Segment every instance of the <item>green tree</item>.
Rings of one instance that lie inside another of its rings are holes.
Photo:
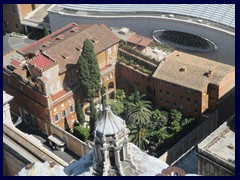
[[[137,91],[136,91],[129,96],[127,106],[127,117],[128,123],[134,123],[142,127],[142,126],[146,125],[149,121],[151,116],[151,111],[149,110],[151,107],[151,103],[150,101],[142,100],[142,98],[146,95],[139,95],[141,94]]]
[[[104,86],[101,88],[101,92],[102,100],[101,98],[102,104],[102,111],[104,111],[106,107],[106,88]]]
[[[112,112],[116,115],[119,116],[121,116],[124,111],[125,108],[123,102],[122,102],[118,100],[109,99],[108,102],[108,103],[111,107]]]
[[[120,101],[123,101],[126,97],[124,89],[117,89],[116,94],[116,99]]]
[[[82,109],[81,105],[78,98],[76,98],[75,102],[76,100],[76,102],[75,106],[77,118],[78,122],[82,125],[84,124],[85,120],[85,116]]]
[[[43,30],[44,36],[48,36],[50,33],[46,25],[44,23],[43,26]]]
[[[96,119],[97,121],[98,116],[95,106],[93,99],[91,97],[90,104],[90,134],[89,139],[92,140],[93,140],[94,136],[93,132],[94,134],[95,124]]]
[[[148,144],[148,140],[146,139],[147,135],[147,130],[145,128],[141,128],[141,127],[135,124],[131,124],[129,127],[130,131],[129,138],[129,140],[140,148],[140,149],[145,150],[146,150],[147,144]]]
[[[99,91],[100,89],[100,72],[96,55],[94,52],[94,48],[92,42],[88,39],[87,38],[84,42],[82,52],[78,60],[78,78],[80,86],[82,87],[85,95],[91,98],[94,98]]]
[[[83,128],[79,123],[75,123],[73,129],[73,133],[76,137],[85,142],[87,142],[88,138],[89,138],[89,134],[90,134],[89,128]]]
[[[180,122],[182,118],[182,113],[176,109],[172,109],[170,112],[170,121],[175,121]]]

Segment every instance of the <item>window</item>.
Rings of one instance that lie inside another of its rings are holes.
[[[166,95],[170,96],[169,95],[169,91],[166,91]]]
[[[159,80],[159,84],[162,84],[162,82],[163,81]]]
[[[173,105],[176,106],[178,105],[174,102]]]
[[[54,120],[57,121],[59,121],[59,117],[58,114],[54,116]]]
[[[171,103],[167,100],[166,103],[169,104]]]
[[[16,5],[12,5],[12,12],[16,13],[18,11],[16,9]]]
[[[117,51],[117,48],[115,44],[114,47],[114,51]]]
[[[173,87],[176,88],[178,86],[175,84],[173,84]]]
[[[73,113],[74,111],[74,106],[71,106],[69,110],[70,113]]]
[[[175,99],[176,96],[174,92],[172,95]]]
[[[162,89],[159,89],[159,93],[163,94],[162,93]]]
[[[55,109],[52,111],[57,112],[57,108],[53,108]]]
[[[61,105],[62,109],[64,107],[64,103],[62,103]]]
[[[170,83],[168,82],[165,83],[167,84],[165,85],[170,86]]]
[[[192,92],[191,89],[188,89],[187,92],[190,93]]]
[[[23,88],[21,84],[20,86],[20,90],[23,91]]]
[[[159,100],[161,104],[162,102],[163,104],[164,100],[160,98]]]
[[[110,78],[113,78],[113,73],[111,73],[110,76]]]
[[[8,22],[4,21],[4,26],[7,27],[7,23]]]
[[[198,104],[198,100],[194,100],[194,104],[198,105],[196,104]]]
[[[185,98],[181,95],[180,94],[180,99],[183,100]]]
[[[72,99],[69,99],[68,102],[69,104],[72,103]]]
[[[188,112],[191,112],[191,108],[188,108]]]
[[[19,28],[19,25],[17,24],[14,25],[16,26],[14,27]]]
[[[108,81],[110,76],[108,75],[107,75],[107,79]]]
[[[58,89],[60,88],[60,80],[58,80],[56,84]]]
[[[198,113],[198,110],[196,109],[193,110],[195,111],[193,112]]]
[[[190,98],[187,98],[187,102],[190,102]]]
[[[65,118],[66,116],[66,111],[64,109],[62,112],[62,117]]]
[[[111,46],[108,50],[108,54],[109,56],[112,52],[111,51]]]

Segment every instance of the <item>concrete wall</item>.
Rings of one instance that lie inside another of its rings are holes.
[[[233,176],[236,174],[234,173],[229,170],[210,160],[205,158],[206,157],[200,156],[198,153],[198,173],[199,175],[208,176]]]
[[[160,29],[171,30],[184,31],[182,32],[192,33],[196,35],[204,37],[214,42],[218,46],[218,50],[212,53],[207,53],[203,54],[201,53],[195,54],[203,57],[221,62],[232,65],[235,65],[235,34],[226,32],[227,31],[222,31],[218,29],[213,29],[212,27],[206,26],[200,24],[166,18],[156,17],[151,16],[141,17],[140,16],[128,17],[85,17],[70,15],[54,13],[55,12],[49,12],[49,16],[51,27],[52,32],[72,22],[80,24],[104,24],[108,26],[120,27],[124,26],[130,28],[130,30],[137,32],[136,33],[151,37],[151,33],[155,30]]]

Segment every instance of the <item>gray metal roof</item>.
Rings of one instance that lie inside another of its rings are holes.
[[[166,13],[178,15],[182,15],[192,17],[198,18],[206,20],[211,21],[235,28],[235,4],[59,4],[58,6],[62,7],[62,8],[80,11],[103,12],[120,12],[118,13],[125,12],[151,12]]]

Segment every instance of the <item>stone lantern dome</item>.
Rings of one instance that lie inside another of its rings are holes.
[[[95,130],[94,135],[95,133],[94,142],[95,142],[94,149],[94,170],[97,175],[109,176],[114,175],[118,175],[122,176],[126,174],[123,169],[129,169],[128,167],[131,163],[131,167],[135,167],[131,162],[130,154],[129,156],[128,151],[128,136],[129,130],[126,128],[125,121],[112,113],[110,106],[108,106],[105,109],[104,116],[95,123]]]

